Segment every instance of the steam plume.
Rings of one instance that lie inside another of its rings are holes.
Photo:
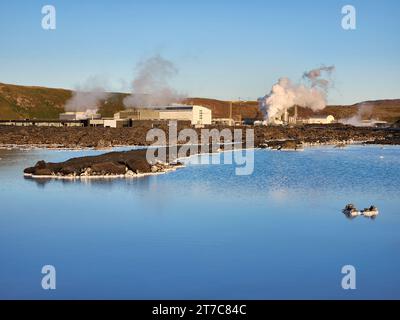
[[[339,122],[345,124],[355,126],[370,126],[374,125],[375,120],[372,119],[370,122],[366,123],[363,122],[363,120],[371,117],[374,106],[371,104],[366,103],[362,103],[358,108],[357,114],[349,118],[339,120]]]
[[[327,93],[331,83],[330,76],[336,67],[333,66],[322,66],[322,67],[308,71],[303,73],[303,79],[305,83],[301,84],[293,84],[289,78],[280,78],[276,84],[272,88],[270,93],[259,99],[260,107],[264,114],[266,119],[280,118],[285,111],[296,105],[303,107],[309,108],[315,111],[324,109],[326,106]]]
[[[142,62],[137,64],[137,75],[132,83],[132,91],[131,95],[125,98],[123,102],[126,107],[145,107],[166,105],[184,100],[185,96],[179,93],[173,88],[169,84],[170,79],[178,73],[178,71],[174,64],[170,61],[165,59],[159,55],[155,55]]]
[[[72,96],[67,102],[65,106],[65,111],[80,111],[85,112],[89,115],[97,113],[98,108],[101,101],[106,99],[109,95],[109,93],[105,92],[103,80],[98,77],[91,77],[81,85],[77,86],[76,91],[73,91]]]

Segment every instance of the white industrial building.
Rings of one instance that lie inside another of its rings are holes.
[[[105,117],[103,124],[104,127],[112,128],[116,128],[129,127],[130,125],[130,120],[128,119],[116,119],[110,118],[112,119],[106,119]]]
[[[61,113],[59,116],[60,121],[82,121],[87,120],[87,125],[94,127],[98,127],[102,126],[112,128],[130,127],[135,121],[140,120],[158,121],[161,120],[168,121],[172,120],[177,121],[186,121],[195,126],[212,125],[212,111],[205,107],[197,105],[181,105],[175,104],[168,106],[158,106],[125,110],[115,113],[113,118],[102,118],[101,115],[94,112],[69,112]]]
[[[95,112],[97,111],[93,110],[88,110],[86,111],[72,111],[66,112],[59,114],[59,120],[81,120],[96,119],[100,119],[101,117],[101,115]]]
[[[169,120],[186,121],[190,121],[192,125],[212,125],[212,111],[205,107],[197,105],[174,105],[170,106],[158,108],[159,116],[159,120]]]
[[[193,125],[212,125],[212,111],[205,107],[197,105],[184,105],[174,104],[169,106],[154,106],[145,108],[141,108],[126,110],[121,111],[114,114],[114,119],[132,119],[133,121],[138,120],[162,120],[189,121]]]
[[[104,125],[104,119],[90,119],[89,122],[89,126],[94,127],[103,127]]]
[[[329,115],[325,116],[313,116],[307,119],[306,118],[306,123],[309,124],[330,124],[335,122],[335,119],[333,115]]]

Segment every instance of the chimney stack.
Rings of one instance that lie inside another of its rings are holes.
[[[283,115],[283,122],[286,124],[288,124],[289,118],[288,111],[286,108]]]

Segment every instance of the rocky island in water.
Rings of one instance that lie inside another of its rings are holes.
[[[74,178],[103,177],[107,178],[116,177],[138,177],[149,174],[154,174],[163,173],[174,170],[183,166],[183,164],[173,159],[167,162],[155,161],[153,164],[148,162],[146,156],[147,149],[136,150],[106,153],[101,155],[80,157],[70,159],[64,162],[56,163],[46,162],[42,160],[37,162],[35,166],[24,169],[24,175],[28,177],[42,178]]]

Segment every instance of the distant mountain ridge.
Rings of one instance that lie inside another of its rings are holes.
[[[66,103],[72,96],[72,90],[32,86],[24,86],[0,83],[0,119],[23,119],[27,118],[46,119],[54,119],[58,118],[59,113],[64,112],[64,107]],[[371,118],[393,122],[400,120],[400,99],[395,99],[391,100],[381,100],[361,102],[350,106],[328,106],[323,110],[317,113],[313,113],[310,109],[298,107],[298,113],[300,117],[306,117],[317,114],[332,114],[336,119],[347,118],[351,117],[357,114],[360,106],[368,106],[369,112],[363,114],[363,118]],[[235,118],[254,118],[261,119],[262,115],[259,110],[257,101],[236,101],[232,102],[232,109],[230,102],[221,100],[202,98],[187,98],[184,103],[203,105],[210,108],[213,112],[213,117],[223,118],[227,118],[231,116]],[[123,109],[123,99],[128,95],[125,93],[111,93],[106,100],[101,102],[99,110],[103,117],[111,116],[116,112]]]

